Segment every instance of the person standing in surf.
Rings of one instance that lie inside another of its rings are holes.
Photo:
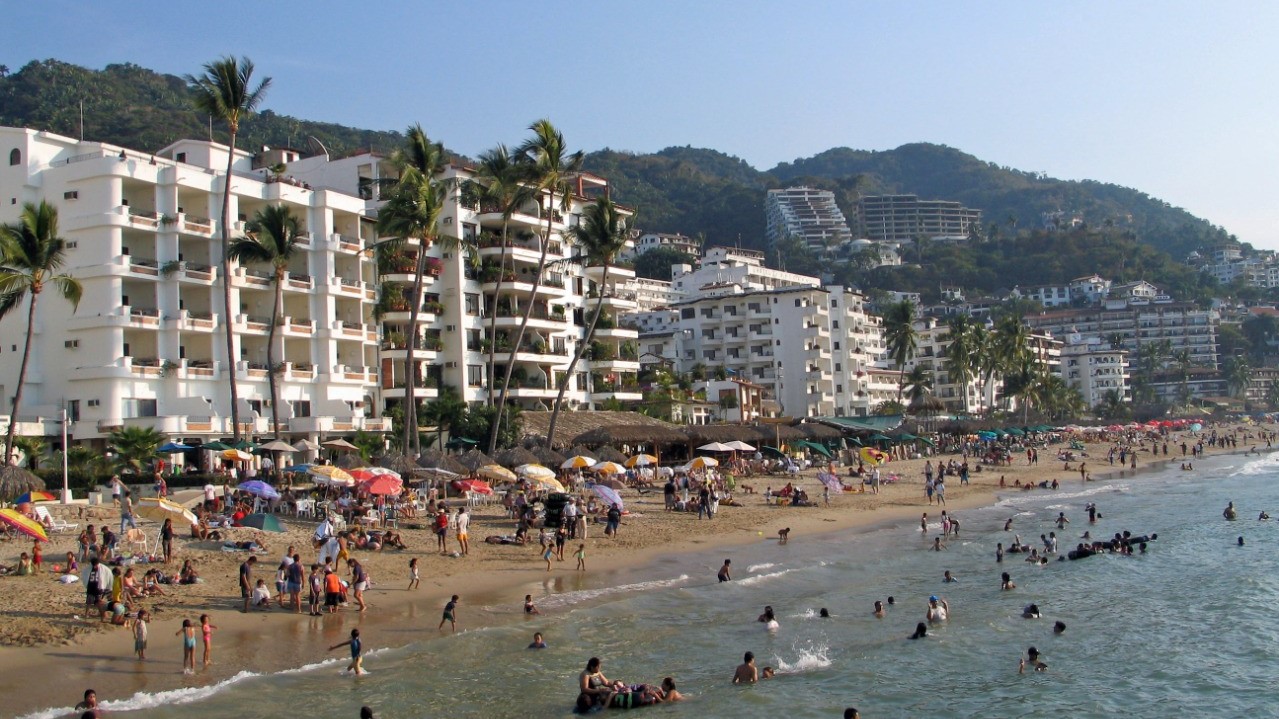
[[[359,675],[365,673],[362,667],[362,643],[359,629],[351,629],[350,639],[346,642],[331,646],[328,651],[332,651],[344,646],[349,646],[351,655],[351,663],[346,667],[346,671]]]

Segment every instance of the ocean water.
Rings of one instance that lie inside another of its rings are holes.
[[[1262,458],[1235,456],[1202,461],[1194,474],[1171,470],[1006,496],[994,507],[962,512],[963,534],[934,553],[915,522],[823,537],[794,536],[785,547],[768,540],[720,554],[684,555],[639,573],[620,588],[591,588],[539,596],[544,616],[525,618],[509,605],[482,608],[497,625],[441,638],[434,635],[403,648],[376,649],[364,659],[369,676],[343,676],[344,655],[270,677],[244,674],[215,686],[107,702],[111,717],[355,717],[365,703],[381,718],[435,717],[463,718],[567,717],[576,693],[576,677],[590,656],[599,656],[609,679],[654,683],[673,675],[688,701],[643,710],[655,716],[720,717],[838,717],[845,706],[857,706],[864,717],[1058,717],[1279,716],[1279,559],[1279,522],[1257,522],[1262,508],[1279,518],[1279,452]],[[997,565],[993,548],[1018,533],[1027,544],[1054,530],[1064,553],[1085,530],[1103,539],[1123,530],[1160,535],[1143,557],[1101,556],[1034,567],[1013,554]],[[919,642],[905,639],[924,615],[928,595],[939,594],[950,602],[951,620]],[[754,686],[731,686],[732,670],[747,649],[779,675]],[[1033,644],[1049,671],[1017,675],[1018,658]],[[755,619],[767,603],[775,608],[781,629],[770,634]],[[725,555],[733,557],[737,580],[719,585],[714,574]],[[872,617],[872,603],[892,595],[897,602],[883,619]],[[537,652],[525,649],[534,631],[543,631],[551,648]],[[1229,500],[1240,509],[1240,521],[1226,522],[1220,514]],[[1103,517],[1090,527],[1083,507],[1095,501]],[[1020,609],[1033,601],[1044,618],[1023,620]],[[1000,571],[1010,571],[1017,589],[1000,592]],[[1060,510],[1072,521],[1062,532],[1051,523]],[[1051,633],[1056,619],[1069,625],[1061,637]],[[378,648],[380,638],[371,631],[365,644]],[[942,584],[947,568],[960,582]],[[1007,518],[1014,518],[1013,533],[1001,531]],[[833,618],[816,616],[825,606]]]

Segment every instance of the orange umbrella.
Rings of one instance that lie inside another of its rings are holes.
[[[43,541],[49,541],[43,526],[37,521],[28,517],[13,509],[0,509],[0,522],[4,523],[33,538]]]
[[[374,495],[399,495],[402,491],[403,484],[399,478],[388,475],[381,475],[360,484],[360,489]]]

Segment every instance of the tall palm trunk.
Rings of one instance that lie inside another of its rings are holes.
[[[241,441],[241,432],[238,402],[239,398],[237,372],[238,358],[235,353],[235,347],[230,276],[230,260],[229,256],[230,238],[230,199],[234,154],[238,128],[233,122],[229,128],[229,146],[222,207],[221,228],[221,246],[222,252],[220,266],[223,282],[223,300],[226,352],[234,441]]]
[[[13,450],[17,421],[26,378],[34,329],[36,304],[42,288],[38,283],[33,283],[28,311],[27,327],[23,354],[13,403],[6,435],[4,466],[8,466],[14,464]]]
[[[541,284],[551,240],[552,224],[554,213],[555,191],[551,190],[549,194],[546,235],[540,240],[542,244],[537,271],[530,300],[524,310],[515,340],[512,345],[511,356],[505,368],[504,377],[495,415],[492,422],[487,450],[490,454],[495,451],[497,442],[505,412],[504,412],[515,362],[515,356],[520,347],[535,304],[536,294]]]
[[[605,261],[603,274],[600,286],[600,295],[597,301],[594,313],[582,341],[579,345],[566,371],[565,378],[558,391],[547,431],[547,447],[553,446],[558,417],[560,413],[567,388],[576,366],[585,352],[592,340],[597,323],[601,315],[605,297],[605,291],[610,265]]]
[[[417,378],[415,352],[419,332],[418,321],[423,295],[423,286],[426,263],[426,254],[429,244],[427,240],[420,238],[418,249],[413,290],[413,298],[410,310],[410,324],[404,365],[405,385],[405,406],[402,445],[407,452],[411,446],[416,456],[420,456],[420,435],[417,429],[418,425],[416,398],[416,382]]]
[[[508,251],[508,222],[504,217],[501,242],[502,242],[497,280],[494,293],[492,317],[491,317],[488,337],[489,345],[486,378],[486,406],[493,406],[494,401],[492,392],[495,382],[496,321],[498,314],[498,305],[500,301],[504,269]]]
[[[278,441],[281,437],[278,407],[277,370],[275,358],[275,342],[282,313],[284,272],[283,268],[277,267],[274,272],[275,288],[275,300],[273,306],[270,331],[268,336],[267,357],[269,389],[271,398],[271,410],[273,426],[273,435]]]

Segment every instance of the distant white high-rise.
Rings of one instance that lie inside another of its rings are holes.
[[[771,246],[789,237],[801,237],[809,248],[826,249],[854,239],[844,215],[837,205],[832,192],[802,186],[768,191],[766,203],[766,237]]]

